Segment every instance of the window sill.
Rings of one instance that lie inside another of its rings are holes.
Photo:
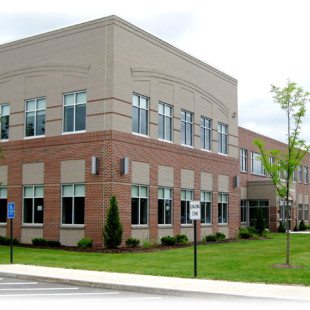
[[[24,137],[24,140],[28,140],[41,138],[45,138],[45,135],[41,135],[37,136],[30,136]]]
[[[201,151],[209,153],[212,153],[212,150],[211,150],[200,148]]]
[[[66,132],[62,132],[62,135],[77,134],[84,133],[87,131],[85,130],[81,130],[79,131],[74,131]]]
[[[193,227],[193,224],[191,223],[189,224],[181,224],[181,228],[189,228]]]
[[[249,172],[247,171],[240,171],[240,173],[247,174]]]
[[[180,145],[188,148],[194,149],[194,146],[190,145],[182,144]]]
[[[222,153],[218,152],[217,154],[223,156],[228,156],[228,153]]]
[[[221,227],[227,227],[230,225],[227,223],[218,223],[218,226]]]
[[[23,223],[21,227],[24,228],[43,228],[43,224],[39,223],[41,224],[29,223]]]
[[[1,222],[0,225],[0,227],[6,227],[7,225],[7,223],[5,222]]]
[[[137,136],[147,138],[151,138],[147,135],[141,134],[140,133],[132,132],[132,134]]]
[[[61,224],[60,227],[60,229],[69,229],[67,230],[74,229],[78,229],[82,230],[85,229],[85,225],[83,224]]]
[[[163,229],[169,229],[173,228],[173,225],[171,224],[158,224],[158,228]]]
[[[165,140],[165,139],[158,138],[158,141],[163,142],[164,142],[168,143],[173,144],[173,141],[169,140]]]
[[[9,139],[0,139],[0,142],[9,142]]]
[[[252,175],[263,177],[265,177],[267,176],[263,174],[259,174],[251,172]]]
[[[134,229],[149,229],[149,226],[147,224],[143,225],[134,224],[136,225],[131,225],[131,228]]]
[[[212,227],[213,226],[212,223],[201,223],[201,227]]]

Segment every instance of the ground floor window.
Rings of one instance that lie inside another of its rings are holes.
[[[35,185],[37,186],[24,186],[23,191],[23,223],[28,224],[42,224],[43,222],[43,218],[44,196],[44,187],[40,185]]]
[[[299,221],[303,220],[303,204],[298,204],[298,219]]]
[[[62,224],[84,224],[84,220],[85,198],[85,184],[67,184],[62,186]]]
[[[148,187],[146,186],[133,185],[132,188],[132,195],[131,212],[132,210],[131,216],[132,220],[131,221],[132,225],[147,225],[148,223]]]
[[[310,205],[306,204],[304,206],[304,221],[309,221],[309,206]]]
[[[171,224],[172,214],[172,189],[170,188],[159,188],[158,191],[158,224]]]
[[[1,188],[0,189],[0,223],[6,223],[7,219],[7,189],[3,187]]]
[[[193,190],[181,190],[181,224],[191,224],[192,222],[192,220],[190,220],[190,209],[189,211],[190,205],[190,201],[194,200],[193,199]]]
[[[218,223],[221,224],[227,224],[228,222],[228,194],[226,193],[219,193],[218,196]]]
[[[247,200],[241,200],[241,223],[247,223]]]
[[[211,224],[211,196],[212,198],[211,192],[203,191],[201,193],[201,223],[207,224]]]

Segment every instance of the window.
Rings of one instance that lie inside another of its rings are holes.
[[[228,154],[228,135],[227,137],[228,131],[228,125],[222,123],[218,123],[218,152],[222,154]]]
[[[241,223],[247,223],[247,200],[241,200]]]
[[[218,200],[218,223],[221,224],[227,224],[228,222],[228,194],[226,193],[219,193]]]
[[[172,107],[168,105],[163,103],[159,103],[158,112],[158,137],[163,140],[172,141],[172,124],[173,112]]]
[[[6,223],[7,221],[7,189],[3,187],[1,188],[0,189],[0,223]]]
[[[62,224],[84,224],[84,220],[85,198],[85,184],[67,184],[62,186]]]
[[[307,222],[309,221],[309,205],[308,204],[304,204],[304,221],[308,221]]]
[[[149,103],[149,99],[146,97],[137,94],[133,94],[132,103],[132,132],[144,135],[148,135],[148,117]]]
[[[44,196],[44,187],[42,186],[25,186],[23,190],[23,223],[28,224],[42,224],[43,222],[43,218]]]
[[[190,220],[190,201],[194,200],[193,199],[193,191],[191,190],[181,190],[181,224],[191,224],[192,222],[192,220]]]
[[[158,224],[171,224],[172,216],[172,189],[170,188],[159,188],[158,191]]]
[[[243,172],[247,172],[247,150],[241,148],[240,151],[240,171]]]
[[[295,182],[296,184],[297,180],[297,173],[295,169],[293,172],[293,182]]]
[[[147,225],[148,223],[148,187],[146,186],[141,186],[136,185],[132,186],[132,215],[131,213],[132,222],[131,220],[132,225]]]
[[[207,224],[211,224],[211,192],[203,191],[201,193],[201,223]]]
[[[261,175],[265,175],[265,173],[263,165],[261,161],[260,160],[260,155],[258,153],[252,152],[251,155],[251,161],[252,165],[251,169],[252,174]]]
[[[299,202],[298,207],[298,219],[299,221],[303,220],[303,204],[300,204]]]
[[[68,93],[64,94],[64,119],[63,132],[73,132],[84,131],[86,128],[86,107],[87,95],[86,91],[76,92]]]
[[[298,182],[301,183],[302,183],[303,175],[302,165],[301,164],[298,168]]]
[[[9,122],[10,106],[7,104],[3,104],[1,105],[0,106],[0,126],[1,130],[0,135],[0,140],[8,140],[9,138]]]
[[[205,150],[211,150],[212,137],[211,132],[212,134],[212,123],[211,119],[205,117],[201,117],[200,125],[201,137],[200,135],[201,143],[201,148]]]
[[[46,103],[46,99],[44,98],[41,98],[37,99],[27,100],[25,103],[25,118],[26,116],[25,125],[25,136],[28,137],[37,136],[41,136],[45,135],[45,117]]]
[[[306,166],[304,166],[304,184],[308,184],[309,180],[308,167]]]
[[[182,145],[193,146],[193,113],[186,111],[181,111],[181,143]]]

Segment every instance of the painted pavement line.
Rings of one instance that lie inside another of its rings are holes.
[[[52,293],[34,294],[0,294],[0,297],[30,297],[47,296],[74,296],[99,295],[116,295],[120,293],[118,292],[102,292],[98,293]]]
[[[36,285],[39,283],[37,282],[6,282],[4,283],[0,283],[0,285]]]
[[[0,291],[42,291],[63,290],[79,290],[79,288],[66,288],[68,287],[63,288],[59,287],[53,288],[42,288],[38,287],[40,288],[12,288],[4,289],[6,288],[0,289]]]

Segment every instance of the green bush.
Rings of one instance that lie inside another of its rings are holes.
[[[83,237],[82,239],[78,241],[77,245],[79,246],[77,247],[84,248],[88,248],[92,247],[93,243],[93,239],[89,237]]]
[[[46,240],[46,245],[50,247],[59,247],[61,244],[59,241],[55,240]]]
[[[184,234],[179,234],[175,236],[176,240],[176,243],[179,244],[184,244],[188,243],[188,237]]]
[[[140,241],[139,239],[130,237],[131,238],[128,238],[125,242],[128,247],[136,247],[140,245]]]
[[[172,236],[164,236],[166,237],[162,237],[161,240],[161,244],[167,246],[175,245],[177,241],[177,238]]]
[[[269,237],[270,234],[269,229],[265,228],[262,233],[261,236],[266,238]]]
[[[36,238],[32,239],[32,244],[36,246],[46,246],[47,242],[46,239],[42,238]]]
[[[156,242],[152,242],[152,241],[145,240],[142,245],[142,246],[144,249],[148,249],[156,246],[157,244]]]
[[[250,230],[248,226],[247,228],[239,228],[238,238],[239,237],[241,239],[249,239],[253,237],[254,235],[254,234],[251,229]]]
[[[219,232],[218,231],[215,235],[217,241],[221,241],[225,240],[226,237],[224,233]]]
[[[215,242],[216,240],[216,236],[214,235],[209,234],[211,235],[206,235],[205,238],[205,240],[203,241],[208,242]]]
[[[104,226],[103,234],[104,240],[104,245],[108,248],[115,248],[119,246],[121,244],[122,240],[122,236],[123,230],[119,215],[118,204],[117,200],[115,196],[112,196],[110,200],[110,206],[107,212],[106,223]]]
[[[285,233],[285,231],[286,231],[282,221],[280,221],[280,223],[278,227],[277,228],[278,233]]]
[[[10,237],[6,237],[0,236],[0,245],[10,245]],[[15,245],[19,244],[19,241],[15,238],[13,238],[13,245]]]
[[[262,233],[266,227],[266,224],[263,216],[263,212],[261,208],[258,208],[257,211],[257,216],[256,227],[255,227],[257,232],[261,237]]]
[[[301,220],[301,222],[299,224],[299,231],[305,231],[307,228],[303,220]]]

